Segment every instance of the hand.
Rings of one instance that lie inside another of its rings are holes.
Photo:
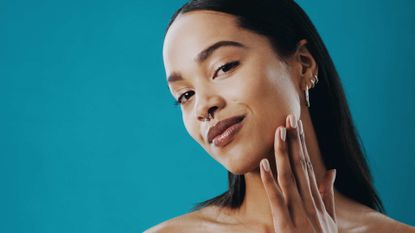
[[[261,160],[261,178],[265,188],[271,208],[273,219],[274,228],[276,233],[337,233],[338,229],[336,224],[336,220],[334,202],[334,189],[333,187],[336,173],[335,169],[328,171],[325,175],[319,190],[316,180],[312,165],[309,157],[305,142],[304,132],[301,120],[297,121],[292,115],[286,118],[287,127],[278,127],[276,131],[274,143],[277,174],[277,180],[275,179],[267,159]],[[287,141],[282,140],[286,137]]]

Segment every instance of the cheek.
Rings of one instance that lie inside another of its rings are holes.
[[[275,131],[278,126],[285,126],[285,120],[287,115],[291,112],[298,114],[295,109],[295,95],[279,93],[273,88],[265,87],[251,86],[250,90],[251,94],[247,94],[248,97],[244,103],[250,113],[249,123],[246,126],[245,133],[238,146],[233,147],[224,158],[224,165],[232,172],[236,174],[241,174],[255,169],[261,159],[268,155],[273,149],[275,136]],[[256,92],[256,90],[261,90],[261,92]]]
[[[267,137],[262,139],[268,142],[272,142],[273,132],[278,126],[285,126],[286,118],[288,114],[293,113],[298,117],[300,113],[299,98],[295,88],[288,75],[281,75],[272,79],[269,77],[264,78],[265,80],[259,84],[251,85],[252,89],[251,93],[247,100],[247,104],[252,110],[258,130],[258,133],[266,133],[261,137]]]
[[[233,94],[238,101],[244,104],[254,112],[254,114],[271,117],[275,117],[275,114],[280,115],[283,113],[290,113],[286,111],[295,110],[291,107],[296,106],[298,99],[298,95],[295,87],[289,74],[282,71],[282,68],[273,68],[267,69],[263,68],[261,69],[251,70],[251,72],[244,75],[243,81],[236,84],[233,89]]]

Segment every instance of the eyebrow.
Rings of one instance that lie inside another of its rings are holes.
[[[199,64],[203,62],[209,58],[213,53],[213,52],[222,47],[230,46],[234,47],[247,48],[246,46],[238,42],[234,41],[219,41],[209,46],[205,49],[203,50],[196,56],[195,61]],[[183,80],[183,77],[177,72],[173,72],[168,78],[167,80],[169,83],[174,82],[181,80]]]

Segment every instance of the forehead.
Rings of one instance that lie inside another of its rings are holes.
[[[248,36],[246,31],[238,27],[236,22],[236,17],[224,13],[212,11],[201,10],[187,13],[178,16],[167,32],[164,42],[163,49],[163,58],[166,70],[168,74],[173,68],[179,70],[183,68],[191,62],[195,62],[193,60],[197,54],[208,46],[220,40],[243,41]]]

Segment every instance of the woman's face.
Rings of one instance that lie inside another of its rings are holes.
[[[270,43],[266,37],[238,27],[234,16],[214,11],[195,11],[178,16],[167,32],[164,43],[163,56],[168,83],[171,92],[175,99],[179,99],[182,113],[182,117],[185,127],[191,136],[217,161],[233,174],[243,174],[256,168],[262,158],[272,155],[275,129],[279,126],[285,125],[286,116],[292,112],[298,120],[300,113],[300,81],[297,72],[279,58],[272,48]],[[208,138],[208,130],[218,122],[235,116],[244,116],[243,121],[233,128],[239,130],[223,141],[218,140],[211,142]],[[214,117],[206,121],[209,110]],[[204,50],[215,44],[209,51]]]

